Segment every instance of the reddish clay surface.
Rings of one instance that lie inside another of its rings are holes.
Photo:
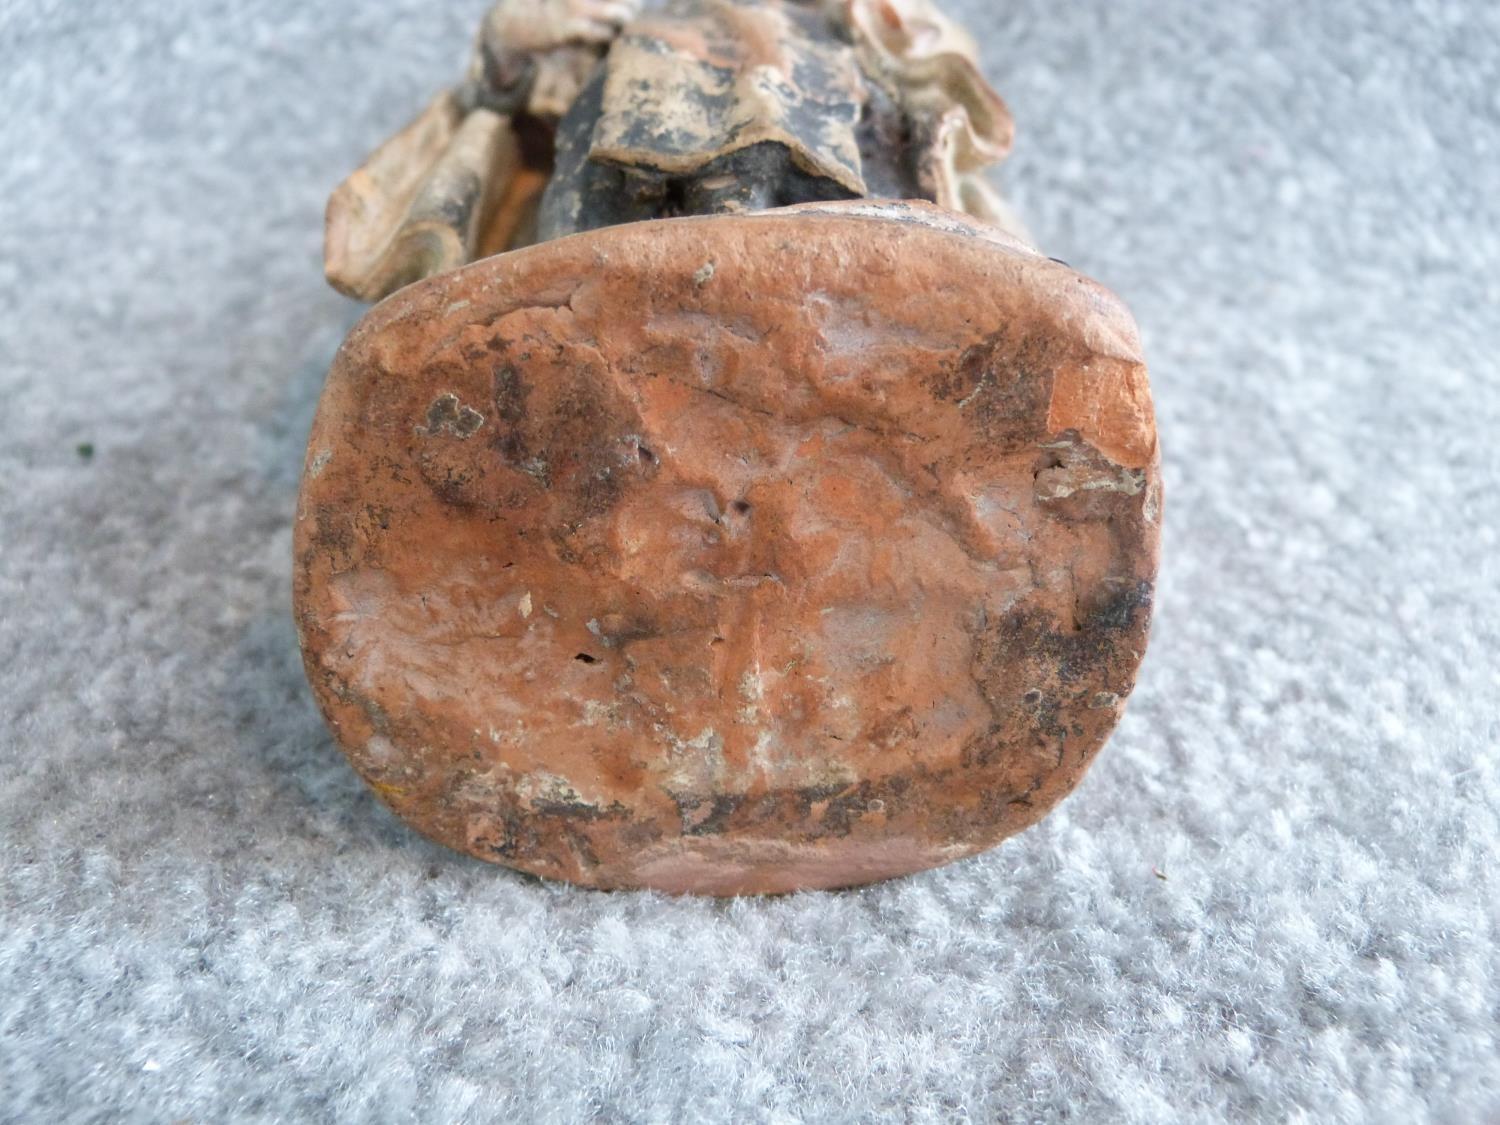
[[[1160,506],[1155,433],[1145,369],[1131,317],[1108,291],[995,231],[927,206],[856,203],[621,226],[491,258],[407,288],[377,307],[349,337],[330,376],[310,442],[296,535],[296,611],[310,680],[341,747],[396,813],[436,840],[485,859],[586,885],[732,894],[860,884],[966,857],[1035,822],[1076,785],[1117,719],[1146,645]]]

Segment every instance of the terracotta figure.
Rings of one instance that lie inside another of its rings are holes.
[[[381,302],[351,334],[332,369],[309,445],[296,534],[296,612],[310,683],[342,749],[383,799],[418,830],[471,855],[584,885],[730,894],[847,886],[974,855],[1039,819],[1077,784],[1118,719],[1145,649],[1160,533],[1159,462],[1149,389],[1134,322],[1110,293],[1030,247],[984,175],[1012,144],[1009,112],[978,73],[974,43],[925,0],[637,0],[501,0],[483,22],[466,78],[375,153],[329,202],[327,273],[343,292]]]

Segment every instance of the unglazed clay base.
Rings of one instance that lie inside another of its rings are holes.
[[[309,678],[338,741],[358,770],[401,817],[436,840],[489,861],[586,885],[732,894],[860,884],[967,857],[1032,824],[1076,785],[1118,718],[1145,646],[1157,556],[1159,473],[1147,379],[1131,317],[1109,292],[992,229],[926,205],[853,203],[624,225],[490,258],[402,290],[370,313],[339,352],[311,436],[296,535],[296,611]]]

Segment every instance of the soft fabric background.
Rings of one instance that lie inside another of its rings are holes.
[[[977,861],[863,891],[726,903],[576,892],[451,855],[406,831],[364,790],[332,746],[304,687],[288,606],[290,530],[303,443],[327,362],[360,311],[321,283],[319,222],[330,187],[459,69],[484,0],[300,2],[0,0],[0,1058],[0,1119],[19,1121],[1099,1120],[1479,1121],[1500,1116],[1500,672],[1500,377],[1493,345],[1500,327],[1500,7],[1487,3],[971,0],[963,6],[1022,130],[1004,181],[1043,246],[1119,290],[1147,336],[1166,458],[1168,534],[1154,643],[1128,718],[1081,790],[1040,827]]]

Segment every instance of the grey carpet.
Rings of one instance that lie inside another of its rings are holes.
[[[1500,7],[1484,2],[972,1],[964,6],[1022,129],[1003,180],[1043,246],[1121,292],[1147,335],[1166,460],[1168,533],[1155,641],[1128,718],[1081,790],[1042,826],[979,860],[860,892],[725,903],[575,892],[447,854],[404,829],[365,792],[333,748],[305,691],[288,612],[289,531],[303,443],[326,364],[359,312],[319,278],[324,196],[359,157],[457,73],[483,0],[235,4],[222,0],[14,0],[0,5],[0,1119],[20,1121],[1098,1120],[1476,1121],[1500,1117],[1500,670],[1500,385],[1494,346],[1500,327]]]

